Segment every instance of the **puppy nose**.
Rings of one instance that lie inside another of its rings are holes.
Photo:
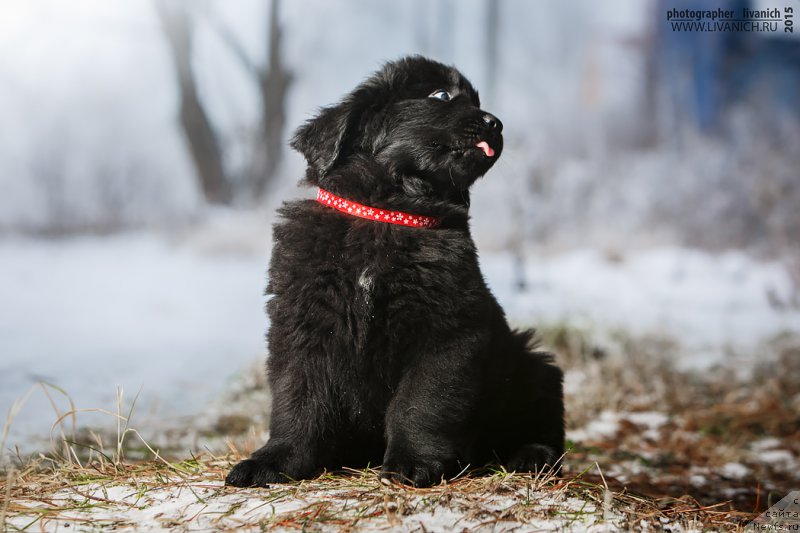
[[[491,129],[496,129],[498,133],[502,131],[503,125],[499,119],[493,115],[489,113],[484,113],[482,118],[485,124]]]

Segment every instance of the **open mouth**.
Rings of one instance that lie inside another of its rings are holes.
[[[494,148],[488,141],[476,136],[465,139],[461,142],[448,146],[450,152],[460,157],[480,157],[485,160],[494,159],[498,153],[496,148],[502,148],[502,141],[498,139],[491,142],[496,143]]]
[[[496,154],[494,150],[487,142],[482,140],[475,144],[475,147],[483,151],[485,157],[492,157]]]

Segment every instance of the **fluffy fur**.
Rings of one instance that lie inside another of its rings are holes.
[[[280,211],[282,219],[275,227],[267,293],[273,295],[267,306],[270,319],[268,373],[273,402],[269,441],[249,458],[236,465],[225,481],[234,486],[258,486],[312,477],[325,470],[381,464],[383,478],[426,487],[469,466],[499,463],[510,470],[533,471],[557,464],[564,448],[562,374],[548,354],[532,351],[532,332],[511,331],[502,310],[484,282],[468,224],[469,186],[492,166],[502,152],[501,122],[480,108],[477,92],[457,70],[418,56],[389,63],[334,106],[326,108],[298,130],[291,144],[309,161],[305,181],[362,204],[442,218],[437,229],[409,228],[352,217],[310,200],[288,201]],[[494,155],[479,144],[481,140],[494,150]]]

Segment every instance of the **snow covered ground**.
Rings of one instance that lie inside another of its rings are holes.
[[[533,498],[544,516],[522,523],[509,517],[499,523],[495,517],[484,512],[465,513],[465,509],[476,509],[475,503],[457,495],[442,504],[423,493],[411,498],[403,504],[410,509],[398,513],[392,490],[384,489],[393,511],[375,518],[369,515],[360,519],[347,509],[369,508],[363,503],[364,495],[381,498],[380,489],[361,490],[359,494],[342,494],[338,491],[318,490],[298,495],[296,488],[269,491],[225,489],[221,481],[216,479],[178,485],[155,484],[146,490],[135,483],[107,487],[97,482],[77,489],[69,488],[52,495],[52,503],[75,510],[61,513],[58,518],[43,521],[42,525],[48,530],[88,521],[98,526],[123,531],[158,531],[176,529],[203,531],[238,529],[261,532],[267,524],[282,530],[296,529],[301,525],[287,517],[306,511],[311,523],[322,512],[334,515],[338,511],[343,517],[318,521],[313,530],[335,531],[347,524],[357,525],[360,531],[415,530],[444,532],[456,530],[507,531],[530,528],[540,531],[558,531],[572,524],[585,531],[615,531],[622,516],[612,516],[610,522],[604,523],[602,511],[580,499],[559,494],[556,498],[540,491],[526,493],[524,489],[495,496],[489,507],[499,517],[507,509],[514,509],[520,500]],[[8,521],[12,527],[23,528],[35,518],[35,513],[18,515]],[[108,509],[93,505],[86,507],[81,503],[103,501]],[[545,516],[547,511],[564,517],[554,518]]]
[[[702,366],[720,362],[726,348],[732,348],[739,352],[756,349],[759,342],[778,333],[790,331],[800,332],[800,312],[796,310],[778,310],[770,302],[769,293],[784,299],[792,292],[791,281],[784,266],[777,262],[759,262],[738,251],[730,251],[716,255],[700,251],[671,247],[660,247],[611,255],[595,250],[579,250],[552,256],[529,256],[526,261],[525,278],[530,290],[521,292],[514,289],[514,262],[510,255],[493,255],[482,258],[482,266],[494,291],[512,321],[523,323],[562,321],[576,327],[605,330],[617,329],[636,334],[653,334],[672,337],[693,354],[689,363]]]
[[[263,355],[266,324],[262,313],[268,241],[258,250],[208,248],[191,240],[177,245],[151,235],[135,234],[106,238],[78,238],[61,241],[5,241],[0,244],[0,379],[0,408],[4,412],[39,380],[62,387],[80,408],[101,408],[116,412],[116,387],[123,387],[127,403],[142,389],[136,412],[141,415],[155,409],[163,417],[201,412],[209,401],[226,389],[226,378]],[[36,390],[13,423],[11,444],[15,436],[32,432],[47,435],[56,416],[44,394]],[[63,414],[68,403],[57,393],[53,393]],[[82,415],[81,422],[92,421],[91,415]]]
[[[551,483],[544,478],[499,473],[489,476],[462,478],[424,490],[380,484],[375,471],[348,476],[328,476],[315,480],[260,489],[225,488],[221,481],[221,460],[214,465],[201,461],[180,472],[147,472],[140,469],[116,475],[95,471],[90,481],[75,478],[78,473],[65,469],[45,479],[23,474],[11,489],[13,503],[5,524],[22,530],[33,526],[49,532],[69,527],[123,531],[263,531],[267,530],[340,531],[577,531],[608,532],[626,530],[696,531],[715,525],[692,504],[657,507],[639,498],[630,498],[578,479]]]
[[[103,237],[86,237],[55,241],[7,239],[0,242],[0,409],[4,413],[40,379],[63,388],[80,408],[100,408],[115,411],[116,387],[123,387],[128,401],[141,389],[136,418],[156,413],[162,421],[171,417],[199,413],[225,390],[230,378],[264,355],[263,335],[267,325],[263,312],[265,273],[270,244],[268,220],[258,217],[230,220],[220,216],[202,230],[168,238],[142,233]],[[742,354],[767,337],[786,331],[800,332],[800,312],[777,310],[769,305],[767,291],[782,295],[791,290],[788,278],[779,263],[760,263],[738,252],[714,255],[677,248],[653,248],[610,258],[592,249],[556,254],[530,254],[526,261],[527,291],[516,290],[512,255],[498,252],[481,256],[484,273],[512,322],[528,325],[562,321],[600,331],[616,329],[674,337],[686,345],[687,364],[705,366],[722,360],[731,349]],[[45,395],[37,390],[14,419],[8,445],[23,442],[29,434],[47,435],[56,416]],[[68,405],[55,394],[61,413]],[[78,420],[86,424],[92,415],[86,414]]]

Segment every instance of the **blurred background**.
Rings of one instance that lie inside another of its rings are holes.
[[[500,162],[474,187],[472,224],[486,277],[514,324],[577,328],[600,339],[650,336],[669,339],[675,365],[703,372],[714,367],[743,372],[769,357],[764,346],[800,332],[800,32],[678,32],[666,20],[667,9],[800,7],[799,2],[619,0],[611,2],[495,0],[393,0],[81,1],[25,0],[0,5],[0,410],[14,415],[6,445],[32,443],[31,435],[48,435],[56,415],[68,406],[58,389],[35,389],[39,380],[61,388],[79,407],[114,410],[119,386],[128,400],[140,392],[138,410],[158,421],[203,414],[239,380],[257,380],[264,357],[264,291],[274,209],[285,199],[313,193],[296,187],[305,162],[286,145],[292,131],[319,108],[336,101],[385,61],[415,52],[458,66],[480,91],[483,107],[504,120],[506,148]],[[568,392],[587,383],[579,363],[568,375]],[[605,352],[593,341],[586,357],[598,360]],[[576,347],[557,335],[550,341],[568,351]]]

